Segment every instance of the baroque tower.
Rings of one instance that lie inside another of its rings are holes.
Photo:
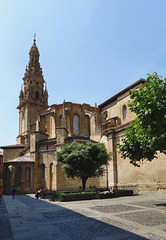
[[[41,114],[42,114],[47,110],[48,106],[48,93],[42,72],[42,68],[40,67],[39,58],[40,55],[38,49],[36,45],[36,41],[34,38],[34,42],[30,50],[29,55],[29,61],[28,68],[26,65],[26,70],[23,79],[23,87],[20,92],[19,99],[19,106],[16,108],[19,109],[19,134],[17,138],[17,143],[20,144],[29,144],[30,128],[38,119],[40,115]]]

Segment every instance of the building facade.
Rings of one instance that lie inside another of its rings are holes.
[[[115,144],[121,141],[127,127],[136,116],[128,110],[128,104],[130,101],[129,94],[129,90],[137,88],[144,84],[145,80],[141,79],[98,106],[91,106],[88,104],[79,104],[64,101],[62,104],[54,104],[48,107],[48,93],[39,60],[40,56],[35,39],[29,53],[29,63],[27,67],[23,78],[24,86],[20,91],[19,100],[19,105],[17,108],[19,111],[19,133],[17,139],[17,144],[9,146],[2,146],[4,153],[4,181],[3,185],[6,193],[9,193],[12,185],[16,186],[18,192],[34,192],[38,187],[57,190],[78,188],[81,184],[80,179],[67,179],[61,168],[61,164],[56,161],[55,156],[55,152],[61,150],[62,144],[76,141],[83,143],[88,141],[97,142],[103,142],[108,150],[114,153],[106,169],[103,177],[92,179],[88,179],[87,186],[124,186],[128,187],[137,185],[139,189],[148,189],[153,190],[164,189],[166,186],[166,182],[164,178],[165,170],[164,155],[160,155],[159,160],[156,160],[152,163],[143,163],[140,168],[136,168],[131,165],[128,160],[123,160],[116,151]],[[150,164],[154,170],[148,171]],[[157,163],[160,162],[160,167]]]
[[[136,187],[141,191],[158,191],[166,189],[166,154],[158,154],[158,158],[154,159],[152,162],[146,161],[142,162],[139,167],[134,167],[128,159],[122,159],[119,153],[116,151],[115,146],[117,143],[121,142],[121,140],[124,136],[126,128],[129,126],[131,121],[136,117],[135,113],[131,112],[128,107],[131,100],[129,96],[129,89],[137,89],[144,84],[145,80],[144,79],[140,79],[103,103],[98,106],[102,115],[102,124],[101,135],[106,137],[105,143],[108,150],[113,152],[113,159],[109,165],[109,184],[111,185],[120,187],[125,186],[131,188]]]

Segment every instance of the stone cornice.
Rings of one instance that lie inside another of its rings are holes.
[[[24,101],[24,102],[17,107],[17,109],[21,109],[21,107],[29,103],[32,104],[37,105],[44,106],[48,108],[49,106],[47,104],[39,102],[27,100]]]

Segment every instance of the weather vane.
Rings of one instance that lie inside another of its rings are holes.
[[[36,33],[34,33],[34,41],[36,41]]]

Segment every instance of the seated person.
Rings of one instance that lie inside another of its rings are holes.
[[[41,198],[42,190],[40,188],[36,191],[35,197],[38,199],[40,196]]]
[[[107,194],[111,193],[114,194],[114,190],[115,189],[111,188],[109,190],[101,192],[98,193],[101,194]]]

